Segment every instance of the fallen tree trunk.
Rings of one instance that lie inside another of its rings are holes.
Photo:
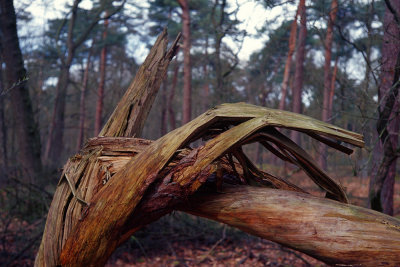
[[[135,231],[140,228],[140,225],[132,225],[132,221],[150,217],[155,219],[173,210],[176,205],[184,201],[206,182],[209,175],[218,172],[219,166],[212,163],[225,155],[235,157],[244,170],[245,184],[271,184],[270,180],[275,180],[273,176],[261,174],[247,158],[241,150],[241,146],[253,141],[260,141],[270,147],[274,144],[280,151],[274,150],[280,157],[301,167],[317,185],[326,191],[329,197],[347,203],[347,198],[342,187],[314,164],[310,156],[293,142],[273,127],[283,127],[319,135],[323,135],[357,145],[363,145],[361,136],[305,116],[288,112],[264,108],[242,103],[221,105],[207,112],[185,125],[171,132],[150,144],[146,149],[131,160],[106,183],[93,197],[66,241],[61,253],[61,261],[62,265],[85,266],[90,264],[103,265],[114,250]],[[177,166],[178,170],[170,175],[164,169],[178,152],[192,142],[210,135],[214,137],[182,159]],[[146,213],[135,213],[140,205],[154,199],[160,199],[160,201],[154,201]],[[346,150],[340,145],[334,145],[339,149]],[[221,173],[221,180],[225,179]]]
[[[330,264],[360,264],[364,266],[395,265],[400,259],[400,221],[389,216],[363,208],[320,198],[306,194],[296,186],[289,184],[285,186],[276,183],[273,187],[285,190],[238,185],[234,187],[224,185],[216,194],[214,184],[216,179],[215,173],[211,171],[198,174],[197,179],[209,181],[201,191],[185,201],[186,205],[178,207],[183,211],[225,223],[257,236],[270,240],[303,252]],[[127,156],[128,151],[134,151],[138,153],[144,152],[149,141],[132,138],[96,138],[91,140],[85,148],[88,152],[93,151],[98,147],[103,147],[102,155],[98,159],[102,166],[114,166],[110,169],[111,175],[124,168],[133,156]],[[143,226],[170,212],[171,209],[159,209],[168,205],[168,194],[178,192],[164,191],[160,189],[146,196],[131,217],[129,236]],[[183,173],[185,169],[195,164],[195,159],[190,161],[192,151],[186,150],[181,152],[174,162],[170,163],[164,174],[169,173],[159,184],[164,184],[175,175]],[[219,164],[226,181],[230,177],[230,183],[234,183],[235,171],[227,159],[221,159]],[[240,166],[236,165],[235,169],[240,174],[244,174]],[[240,183],[238,178],[236,184]]]
[[[275,128],[285,128],[301,132],[342,152],[349,154],[353,151],[342,145],[338,141],[360,146],[364,144],[361,135],[334,126],[299,114],[259,107],[243,103],[220,105],[208,111],[192,121],[155,141],[132,138],[123,138],[140,134],[143,124],[168,65],[178,48],[177,39],[167,53],[166,49],[166,32],[162,32],[132,84],[103,129],[100,135],[109,136],[92,139],[79,154],[71,158],[66,164],[50,208],[41,245],[35,262],[35,266],[102,266],[115,249],[141,227],[180,207],[199,191],[213,192],[223,189],[223,184],[231,184],[243,189],[242,198],[247,194],[248,204],[254,205],[256,209],[249,208],[253,217],[261,218],[265,228],[276,228],[275,237],[261,232],[259,221],[241,221],[242,214],[236,214],[228,208],[229,213],[238,217],[225,221],[249,232],[272,239],[330,262],[343,263],[341,253],[351,253],[351,249],[323,255],[312,233],[304,241],[305,249],[294,239],[286,238],[285,231],[296,232],[294,228],[277,227],[274,221],[264,220],[268,215],[260,203],[265,193],[248,189],[249,185],[259,187],[281,189],[280,193],[287,198],[285,216],[288,222],[302,220],[303,205],[299,210],[298,195],[292,195],[289,191],[305,194],[304,199],[310,198],[303,189],[280,178],[258,169],[243,152],[242,146],[257,141],[281,159],[298,166],[326,193],[326,197],[340,202],[324,202],[318,206],[311,199],[309,212],[304,214],[306,222],[309,213],[321,214],[315,209],[337,210],[348,201],[345,191],[336,181],[328,176],[303,149]],[[229,197],[225,199],[218,195],[209,195],[211,201],[215,198],[217,203],[208,210],[199,205],[199,215],[219,218],[214,211],[220,209],[219,203],[233,201]],[[332,225],[330,221],[322,221],[322,229],[333,229],[334,226],[345,232],[346,224]],[[389,230],[398,230],[396,222],[377,214],[386,224]],[[343,238],[332,231],[326,235],[327,240]],[[189,145],[202,139],[204,144],[193,148]],[[368,229],[367,223],[361,213],[359,220]],[[331,220],[341,221],[341,213],[331,213],[339,217]],[[370,251],[364,248],[359,253]],[[295,219],[291,214],[299,214]]]
[[[245,186],[226,187],[219,193],[200,193],[193,196],[181,210],[227,224],[254,235],[273,241],[302,252],[332,265],[381,266],[397,266],[400,262],[400,220],[384,214],[360,207],[312,196],[308,194],[265,188],[260,188]]]

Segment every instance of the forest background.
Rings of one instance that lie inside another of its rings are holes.
[[[184,34],[180,51],[171,64],[148,118],[141,137],[155,140],[218,104],[229,102],[244,102],[301,113],[365,135],[366,146],[349,156],[336,153],[302,135],[285,132],[313,156],[325,170],[347,187],[353,203],[378,210],[399,217],[399,191],[395,189],[397,170],[399,118],[398,87],[400,44],[400,2],[392,0],[254,1],[201,0],[193,1],[182,0],[122,1],[99,0],[87,1],[34,1],[28,0],[12,1],[1,0],[0,11],[0,219],[0,262],[12,263],[23,260],[32,260],[43,230],[44,220],[63,165],[67,159],[77,153],[88,138],[96,136],[130,83],[157,35],[167,26],[171,42],[180,31]],[[263,168],[298,182],[303,180],[299,169],[281,162],[258,145],[246,147],[246,152],[253,161]],[[178,230],[170,225],[193,230],[193,218],[177,214],[178,218],[166,219],[159,223],[176,234]],[[143,252],[146,241],[132,237],[131,245]],[[218,226],[202,221],[198,225],[207,224],[210,237]]]

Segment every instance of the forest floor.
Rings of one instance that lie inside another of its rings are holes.
[[[216,222],[200,218],[180,212],[175,212],[149,225],[135,234],[112,255],[106,266],[201,266],[328,266],[323,263],[299,252],[281,246],[281,245],[252,236],[235,229]],[[28,222],[2,213],[0,217],[0,266],[32,266],[39,244],[45,217]],[[345,187],[352,204],[366,207],[369,183],[369,178],[343,177],[338,180]],[[289,180],[315,195],[323,195],[304,174],[294,172]],[[400,179],[397,178],[395,192],[395,216],[400,218]],[[0,199],[3,204],[5,199],[3,194]]]

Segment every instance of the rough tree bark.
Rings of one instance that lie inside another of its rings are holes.
[[[305,0],[300,0],[298,8],[300,16],[300,25],[298,46],[296,54],[295,73],[294,83],[293,90],[293,98],[292,111],[296,113],[302,113],[302,96],[303,76],[304,70],[305,52],[306,54],[305,48],[307,31],[306,18],[306,11]],[[291,138],[295,143],[300,144],[300,133],[293,131],[291,135]]]
[[[287,94],[287,90],[289,82],[290,71],[292,63],[292,57],[294,53],[296,45],[297,25],[297,20],[300,8],[300,1],[293,21],[291,25],[289,40],[289,49],[288,54],[285,65],[283,81],[282,80],[281,94],[281,98],[279,104],[279,109],[284,110],[285,108],[285,103]]]
[[[325,48],[325,54],[324,77],[323,105],[322,110],[322,120],[326,122],[329,120],[329,114],[331,113],[329,109],[330,103],[330,93],[332,86],[331,56],[332,54],[333,31],[333,27],[335,22],[338,8],[338,4],[337,0],[332,0],[329,15],[329,19],[328,19],[326,35],[324,44]],[[321,144],[319,148],[319,163],[321,167],[325,170],[327,169],[327,148],[325,145]]]
[[[104,23],[104,28],[102,38],[103,42],[103,46],[101,50],[100,63],[100,68],[99,66],[100,72],[100,79],[97,94],[97,103],[96,107],[95,120],[94,135],[96,136],[100,132],[102,124],[103,103],[104,97],[104,89],[106,77],[107,54],[107,44],[106,46],[107,38],[107,30],[109,22],[109,20],[105,18]],[[106,15],[107,17],[107,13],[106,11]]]
[[[12,114],[16,129],[16,137],[18,146],[17,151],[17,157],[19,166],[25,179],[30,179],[35,180],[40,173],[42,168],[41,159],[41,149],[39,133],[35,120],[30,97],[27,85],[27,76],[21,51],[17,32],[16,17],[13,1],[0,0],[0,27],[2,40],[1,40],[3,52],[3,59],[6,66],[5,69],[6,84],[4,93],[9,93],[11,100]]]
[[[398,143],[399,121],[398,113],[400,107],[398,103],[398,93],[400,85],[399,76],[400,78],[400,31],[399,27],[400,23],[399,19],[400,15],[400,2],[386,0],[386,8],[384,22],[384,38],[382,48],[382,62],[381,83],[378,93],[380,106],[378,110],[379,112],[379,118],[377,124],[377,130],[383,150],[383,157],[381,161],[377,172],[375,176],[371,177],[369,198],[370,204],[372,209],[393,215],[393,199],[394,181],[396,173],[396,161],[398,156],[397,147]]]
[[[191,119],[192,103],[191,83],[192,77],[191,60],[190,56],[191,44],[190,16],[189,4],[187,0],[178,0],[179,5],[181,6],[182,12],[182,28],[183,42],[184,64],[184,68],[183,70],[184,74],[183,97],[182,124],[188,123]]]

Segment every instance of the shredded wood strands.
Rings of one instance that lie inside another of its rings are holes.
[[[266,185],[275,188],[280,184],[295,191],[297,187],[267,174],[263,174],[243,156],[240,148],[244,144],[255,141],[266,144],[273,143],[278,149],[281,157],[301,167],[315,183],[325,190],[330,198],[346,203],[349,202],[342,187],[319,168],[308,154],[296,144],[275,129],[275,127],[296,130],[308,133],[331,145],[331,140],[319,138],[320,135],[358,146],[363,146],[362,136],[314,119],[294,113],[264,108],[242,103],[224,104],[212,109],[183,126],[169,133],[148,145],[144,150],[126,163],[92,198],[79,223],[66,242],[61,255],[61,263],[68,265],[104,264],[108,257],[116,247],[144,224],[137,220],[138,210],[142,211],[141,215],[151,210],[152,214],[146,222],[147,223],[173,210],[175,206],[197,191],[212,174],[218,176],[218,170],[223,169],[219,160],[226,155],[233,154],[241,166],[242,178],[246,184]],[[191,143],[203,137],[210,138],[204,145],[193,150],[166,173],[165,169],[180,149],[184,149]],[[339,150],[350,150],[338,144]],[[90,242],[90,246],[80,246],[86,242]]]

